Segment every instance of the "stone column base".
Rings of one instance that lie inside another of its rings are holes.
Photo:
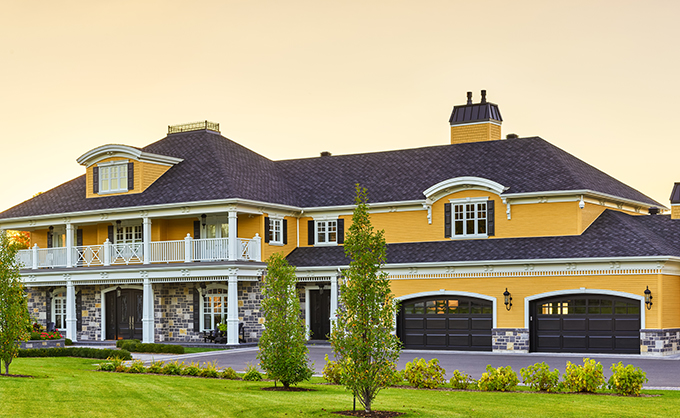
[[[529,330],[526,328],[511,328],[507,329],[503,328],[492,329],[492,352],[519,353],[529,353]]]
[[[640,354],[644,356],[666,356],[680,353],[680,328],[676,328],[672,329],[642,329],[640,333]]]

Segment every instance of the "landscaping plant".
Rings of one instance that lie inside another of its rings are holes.
[[[341,383],[341,375],[342,371],[340,366],[337,361],[329,360],[327,353],[325,356],[325,362],[324,368],[322,374],[325,379],[330,383],[339,384]]]
[[[405,367],[404,374],[404,378],[413,386],[419,388],[428,388],[432,389],[440,386],[446,382],[445,376],[446,372],[439,364],[438,359],[434,358],[428,362],[421,358],[414,358],[413,362],[408,362]]]
[[[181,375],[192,376],[199,376],[201,373],[200,363],[195,363],[192,361],[189,365],[182,369],[181,374]]]
[[[267,272],[263,279],[262,288],[263,299],[261,305],[265,322],[265,326],[258,344],[259,350],[257,357],[260,362],[260,366],[267,374],[270,379],[281,381],[285,389],[311,377],[314,370],[309,366],[308,349],[305,344],[307,339],[296,288],[297,279],[295,273],[295,267],[290,266],[282,254],[276,252],[267,261]]]
[[[228,367],[223,370],[219,376],[220,377],[224,379],[232,380],[236,380],[238,377],[237,373],[230,367]]]
[[[475,384],[474,379],[469,374],[462,372],[458,370],[454,370],[453,375],[450,380],[450,383],[454,389],[467,389],[471,386]]]
[[[563,385],[567,390],[577,392],[594,392],[603,386],[605,381],[603,373],[603,369],[601,363],[597,362],[588,358],[583,358],[583,365],[576,365],[568,361],[563,376]]]
[[[478,382],[479,389],[483,391],[513,391],[519,382],[517,375],[510,366],[494,368],[490,365],[487,365],[486,370],[482,375]]]
[[[263,378],[262,374],[251,364],[247,364],[246,372],[245,373],[243,377],[243,380],[250,381],[261,381]]]
[[[529,385],[533,389],[541,391],[555,391],[559,384],[559,370],[555,369],[551,372],[549,367],[545,362],[541,362],[529,366],[520,370],[521,375],[524,383]]]
[[[629,396],[639,396],[643,383],[647,383],[646,373],[630,364],[624,367],[621,362],[616,364],[612,364],[611,369],[613,373],[608,382],[608,387],[619,394]]]
[[[344,277],[340,285],[340,305],[331,335],[331,343],[335,356],[342,368],[342,384],[356,396],[366,412],[371,412],[371,405],[379,391],[390,384],[401,347],[399,340],[392,332],[396,309],[387,274],[381,270],[386,258],[386,245],[383,231],[374,231],[368,212],[367,195],[366,189],[357,185],[355,202],[356,206],[344,245],[345,254],[351,259],[349,268],[343,272]]]
[[[5,366],[5,374],[9,374],[9,367],[13,359],[18,356],[20,342],[28,337],[28,331],[30,327],[30,318],[27,305],[27,300],[19,272],[19,266],[16,260],[17,244],[11,242],[4,230],[0,235],[0,358]]]

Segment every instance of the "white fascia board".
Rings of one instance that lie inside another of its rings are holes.
[[[636,207],[648,208],[655,205],[638,201],[586,189],[581,190],[572,190],[550,191],[519,193],[504,193],[500,196],[505,199],[513,199],[512,204],[523,204],[537,203],[530,201],[521,201],[518,199],[535,198],[539,198],[549,196],[575,196],[575,199],[563,200],[565,201],[580,200],[580,196],[590,197],[595,199],[599,202],[601,200],[606,200],[614,202],[621,202]],[[660,209],[669,209],[664,206],[660,204]]]
[[[399,201],[368,203],[369,213],[395,212],[424,210],[422,206],[426,201],[423,199],[419,200]],[[340,205],[336,206],[306,207],[301,208],[305,214],[321,212],[330,215],[344,215],[352,213],[356,207],[356,205]]]
[[[459,123],[450,125],[451,127],[464,126],[478,125],[483,124],[487,124],[489,123],[498,126],[502,126],[501,122],[500,122],[493,120],[487,120],[483,121],[465,123]]]

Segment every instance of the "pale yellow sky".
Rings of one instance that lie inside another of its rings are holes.
[[[453,105],[464,103],[467,90],[479,101],[479,89],[487,89],[489,100],[498,104],[504,118],[503,135],[540,136],[668,206],[668,200],[674,181],[679,181],[677,128],[680,56],[678,52],[680,1],[398,1],[254,1],[0,1],[0,180],[0,211],[84,173],[75,159],[90,149],[112,142],[141,147],[164,137],[168,125],[207,119],[219,123],[223,135],[274,160],[314,156],[325,149],[337,155],[449,143],[448,119]]]

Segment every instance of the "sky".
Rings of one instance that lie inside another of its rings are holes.
[[[539,136],[668,206],[673,183],[680,180],[677,130],[680,56],[678,52],[680,1],[533,1],[349,0],[97,1],[0,1],[0,212],[85,172],[75,160],[89,150],[111,142],[141,147],[165,137],[168,125],[207,120],[219,123],[222,135],[273,160],[318,156],[322,150],[336,155],[450,144],[449,118],[453,105],[464,104],[468,90],[478,103],[481,89],[487,90],[487,100],[498,104],[503,117],[502,135]]]

